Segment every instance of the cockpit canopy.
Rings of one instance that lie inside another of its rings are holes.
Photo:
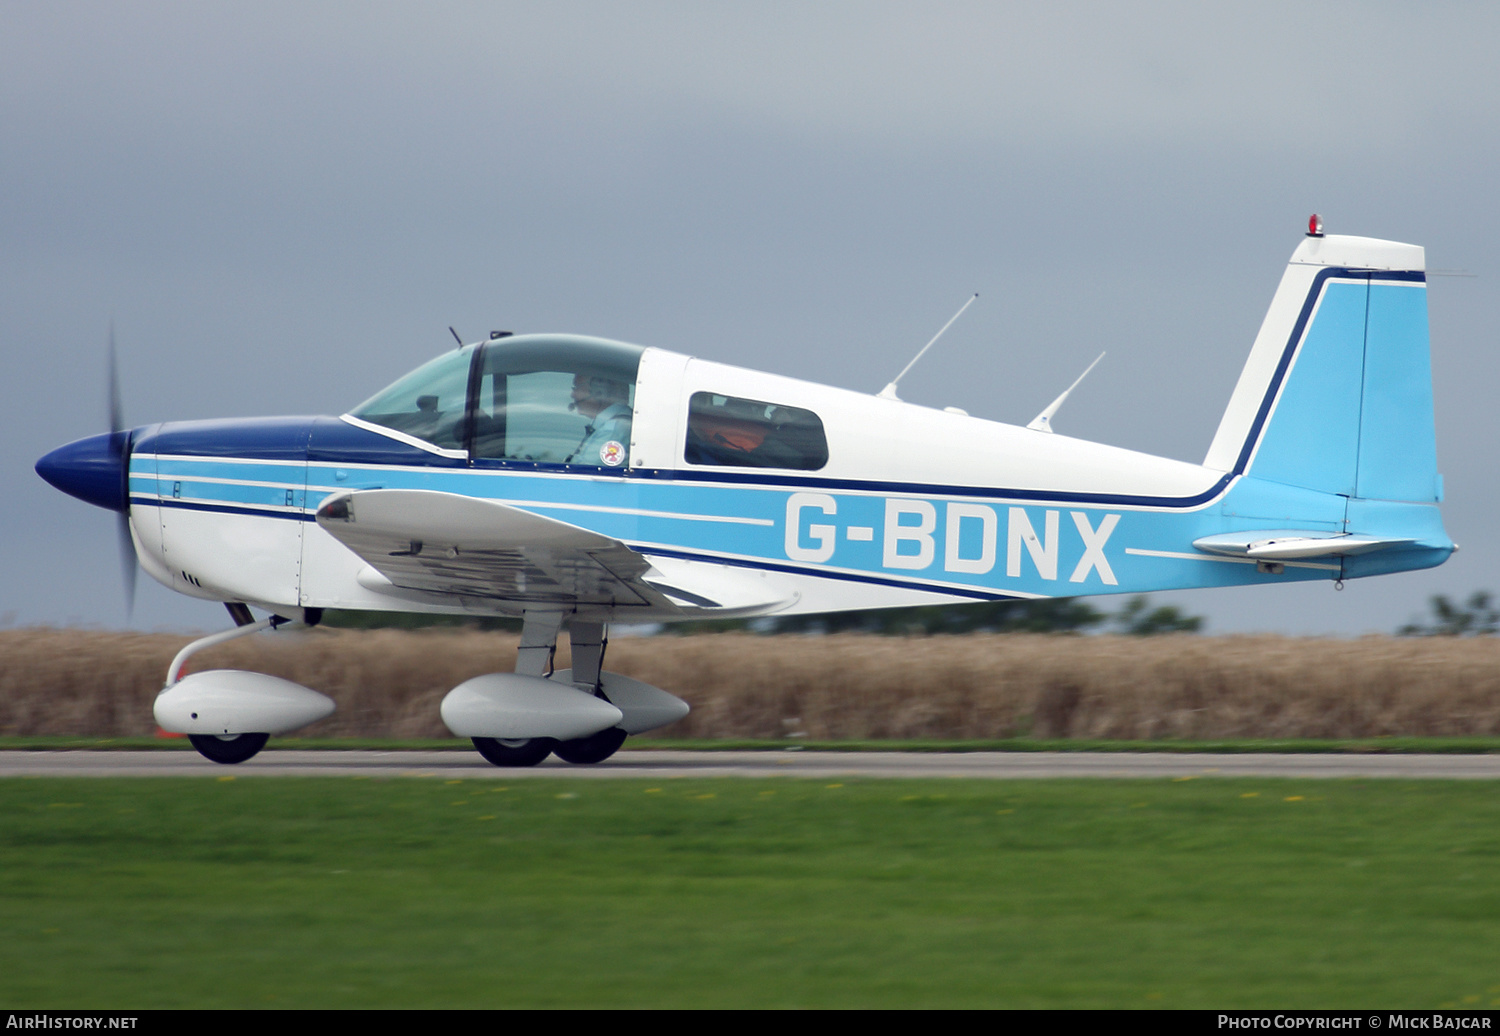
[[[621,468],[628,466],[635,388],[642,347],[599,339],[571,336],[533,335],[498,339],[458,349],[430,361],[350,412],[349,417],[444,451],[466,451],[471,458],[588,467]]]

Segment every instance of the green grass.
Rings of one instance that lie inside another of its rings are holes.
[[[602,1006],[1491,1007],[1500,997],[1500,801],[1489,782],[1246,779],[1102,781],[505,780],[237,779],[8,779],[0,790],[0,1003],[28,1008]]]
[[[1175,740],[1141,741],[1021,738],[978,740],[849,740],[843,741],[724,739],[668,739],[635,737],[626,742],[626,750],[658,749],[696,751],[783,751],[787,750],[945,752],[1059,752],[1271,753],[1500,754],[1500,737],[1384,737],[1353,739],[1242,739],[1203,741]],[[0,750],[193,750],[185,737],[130,737],[0,736]],[[299,738],[294,736],[273,738],[266,749],[474,751],[468,739]]]

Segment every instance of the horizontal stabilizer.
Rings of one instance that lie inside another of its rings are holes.
[[[1278,561],[1320,557],[1346,556],[1411,545],[1417,541],[1407,538],[1384,538],[1342,533],[1330,533],[1302,530],[1262,530],[1213,535],[1194,540],[1193,547],[1205,552],[1250,558],[1255,560]]]

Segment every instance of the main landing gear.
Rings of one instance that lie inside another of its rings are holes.
[[[549,679],[558,635],[568,617],[559,612],[526,612],[515,673],[538,681],[519,693],[540,692],[544,700],[556,697],[559,710],[565,698],[587,703],[584,694],[609,704],[602,685],[602,663],[607,644],[604,624],[576,621],[567,622],[573,661],[572,671]],[[581,736],[515,738],[472,736],[473,745],[486,760],[499,767],[525,767],[537,765],[553,753],[568,763],[595,764],[610,758],[624,743],[628,731],[614,724]],[[533,722],[566,724],[570,720],[556,714]],[[603,710],[619,718],[619,710]],[[581,720],[584,731],[588,729],[588,720]]]

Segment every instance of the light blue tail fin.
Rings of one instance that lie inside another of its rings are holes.
[[[1307,238],[1292,257],[1207,457],[1205,466],[1282,484],[1357,499],[1431,503],[1442,498],[1436,462],[1424,257],[1421,247],[1365,238],[1329,236]]]

